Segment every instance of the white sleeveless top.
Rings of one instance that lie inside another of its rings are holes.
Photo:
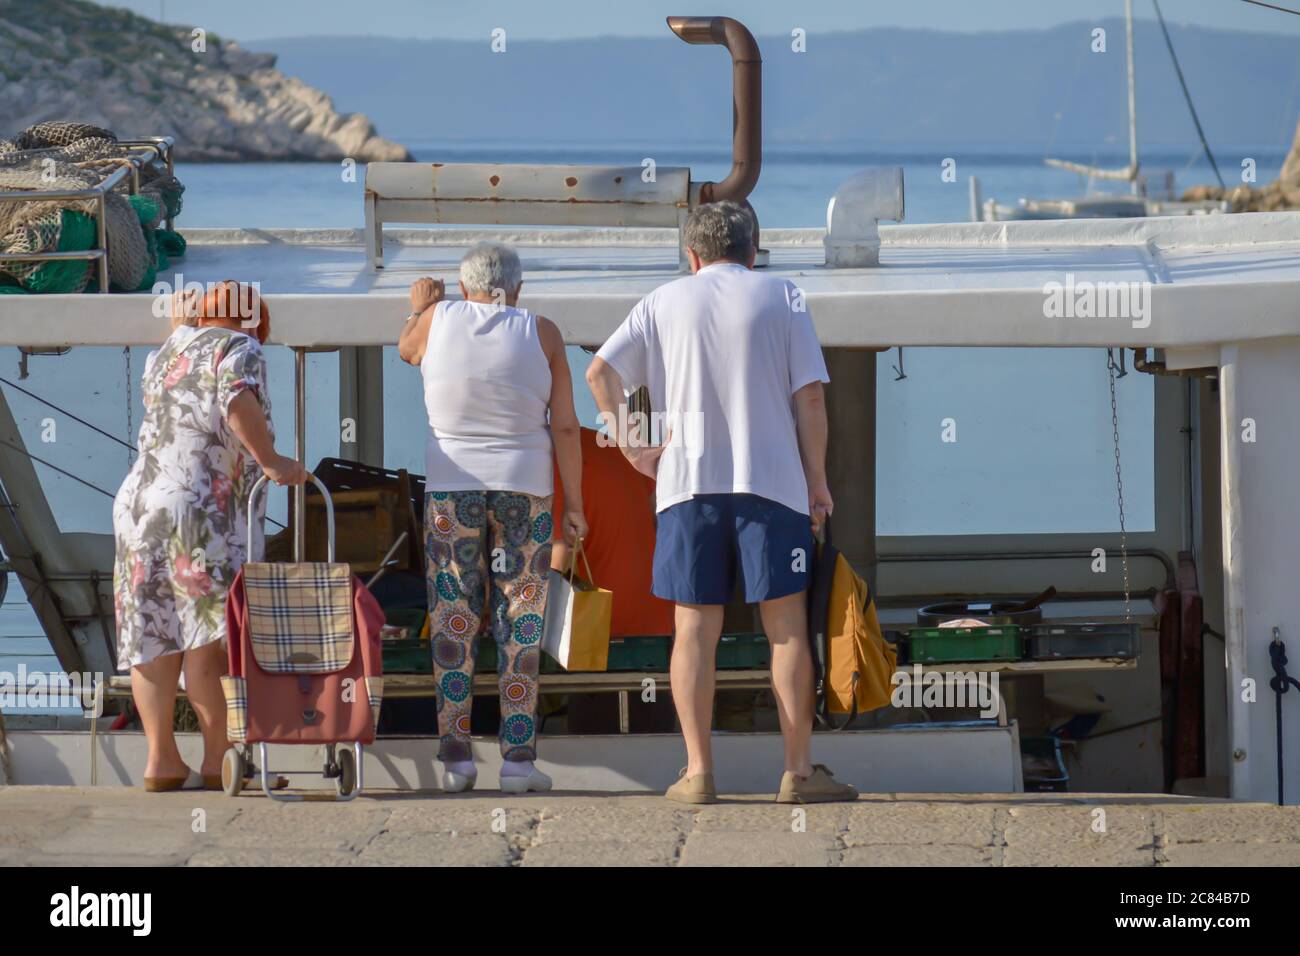
[[[426,491],[494,490],[519,492],[546,498],[553,493],[553,448],[547,417],[552,381],[549,365],[539,338],[537,318],[525,309],[482,303],[444,300],[436,305],[421,366],[429,429],[426,457]]]

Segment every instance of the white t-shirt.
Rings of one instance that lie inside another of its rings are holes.
[[[653,410],[666,416],[650,443],[660,442],[671,429],[671,440],[659,463],[656,490],[657,512],[699,494],[750,493],[778,502],[808,515],[808,493],[797,440],[793,393],[814,381],[830,381],[811,318],[793,282],[726,262],[705,266],[698,273],[663,285],[640,301],[597,354],[618,372],[627,391],[648,386]]]

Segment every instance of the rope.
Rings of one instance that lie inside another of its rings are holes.
[[[35,455],[26,450],[0,438],[0,444],[29,458],[34,462],[41,464],[46,467],[54,470],[65,476],[86,486],[110,498],[117,498],[116,494],[89,481],[78,475],[73,475],[73,473],[65,470],[43,458],[39,458]],[[132,450],[136,450],[134,445],[132,445],[128,442],[123,441],[114,434],[110,434],[102,428],[97,428],[84,419],[80,419],[71,412],[63,410],[52,402],[48,402],[39,395],[34,395],[21,386],[15,385],[6,378],[0,378],[0,382],[18,389],[18,391],[33,398],[42,403],[58,411],[72,419],[101,434],[106,438],[111,438],[119,445],[125,445]],[[266,520],[280,528],[286,527],[269,515],[265,515]]]
[[[1219,184],[1220,188],[1227,188],[1206,138],[1173,46],[1158,0],[1152,0],[1153,4],[1177,77],[1203,149],[1212,167]]]
[[[1284,694],[1293,687],[1300,691],[1300,681],[1288,675],[1286,667],[1288,661],[1285,646],[1275,628],[1274,636],[1269,648],[1270,660],[1274,674],[1270,680],[1269,685],[1275,694],[1277,765],[1278,806],[1284,805],[1284,759],[1283,714],[1282,703]]]
[[[1,376],[0,382],[20,392],[38,402],[60,413],[107,438],[127,448],[133,452],[137,451],[136,446],[103,429],[98,427],[55,404]]]
[[[60,474],[65,476],[110,498],[116,498],[115,494],[97,485],[30,453],[24,449],[0,438],[1,444],[21,454],[38,463],[42,464]]]
[[[1300,11],[1264,2],[1261,0],[1243,0],[1245,2],[1267,8],[1289,13],[1300,15]]]

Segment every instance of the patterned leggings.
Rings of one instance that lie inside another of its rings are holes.
[[[552,532],[551,498],[504,491],[428,492],[425,505],[425,522],[430,621],[440,743],[438,758],[446,763],[471,759],[470,722],[476,639],[486,618],[497,646],[501,714],[500,745],[504,760],[535,760],[537,690],[542,629],[550,565]]]

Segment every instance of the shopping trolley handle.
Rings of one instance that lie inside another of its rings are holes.
[[[326,504],[327,532],[327,560],[332,564],[335,560],[335,519],[332,499],[328,490],[318,477],[308,471],[307,477],[320,492]],[[269,480],[264,473],[255,482],[249,494],[247,523],[248,529],[247,541],[250,558],[252,550],[254,517],[256,513],[255,506],[257,494]],[[305,522],[305,515],[299,515],[297,520]]]

